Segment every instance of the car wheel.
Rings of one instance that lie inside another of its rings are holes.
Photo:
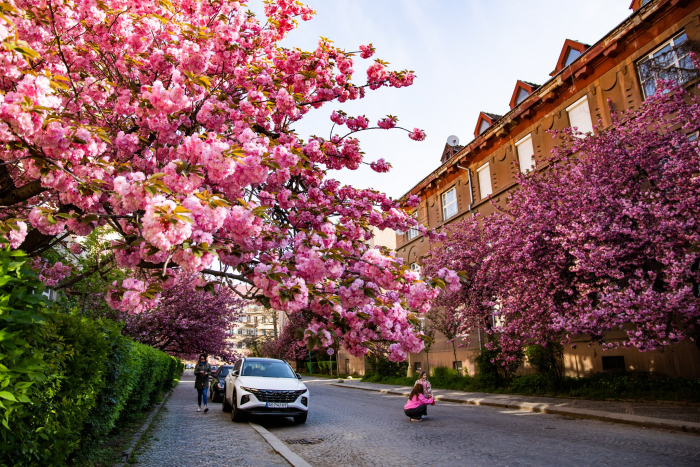
[[[228,413],[232,411],[232,407],[231,406],[228,402],[224,393],[222,404],[222,411]]]
[[[233,405],[231,413],[231,417],[233,422],[246,422],[246,415],[237,406],[237,396],[235,391],[232,396],[232,403]]]
[[[308,414],[308,412],[305,413],[301,415],[298,415],[293,417],[295,423],[298,424],[302,424],[306,423]]]

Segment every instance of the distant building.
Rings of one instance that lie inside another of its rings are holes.
[[[267,340],[276,337],[281,329],[281,321],[280,317],[284,313],[279,311],[266,308],[260,305],[250,302],[244,309],[235,326],[229,332],[230,337],[229,340],[230,344],[240,355],[247,356],[256,351],[257,347]]]
[[[419,222],[431,229],[477,214],[487,216],[495,212],[491,202],[503,207],[510,191],[516,188],[515,172],[545,169],[551,149],[558,143],[546,131],[574,126],[584,133],[592,130],[600,118],[604,126],[611,125],[611,112],[638,108],[647,96],[654,93],[657,81],[661,76],[696,85],[697,74],[685,73],[693,67],[688,55],[690,45],[700,41],[700,0],[633,0],[631,7],[633,14],[593,45],[566,39],[548,80],[540,85],[522,80],[516,81],[507,113],[503,116],[486,112],[480,112],[472,141],[462,146],[446,145],[441,157],[442,165],[423,179],[405,195],[418,195],[422,199],[414,214]],[[621,349],[602,352],[599,346],[579,345],[575,351],[567,347],[565,355],[566,373],[572,375],[615,369],[642,370],[673,376],[700,377],[700,352],[694,343],[686,341],[665,352],[639,352],[634,349]],[[430,351],[430,367],[443,366],[466,369],[471,375],[476,371],[474,357],[478,354],[482,336],[475,332],[468,347],[459,349],[456,361],[451,347],[438,335]],[[413,268],[420,271],[422,259],[434,245],[416,229],[396,235],[397,255]],[[426,369],[428,358],[424,352],[409,356],[413,370]],[[620,331],[620,340],[627,337]]]

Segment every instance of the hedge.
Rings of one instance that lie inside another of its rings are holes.
[[[118,325],[107,320],[96,320],[52,311],[42,292],[44,287],[26,264],[26,258],[22,252],[0,249],[0,466],[66,465],[71,455],[79,449],[83,454],[119,424],[148,407],[167,389],[182,370],[182,362],[160,351],[133,341],[121,335]]]
[[[337,372],[337,362],[333,361],[331,365],[330,361],[320,361],[316,362],[307,362],[307,366],[310,374],[330,374]],[[331,372],[331,366],[332,368],[332,373]]]

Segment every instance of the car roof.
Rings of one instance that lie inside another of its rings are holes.
[[[261,358],[255,357],[253,358],[244,358],[245,361],[254,362],[258,362],[256,361],[263,362],[274,362],[272,361],[280,362],[284,362],[284,361],[279,359],[265,358]]]

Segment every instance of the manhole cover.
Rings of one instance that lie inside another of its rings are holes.
[[[323,441],[322,439],[314,438],[303,438],[299,439],[290,439],[284,440],[289,444],[317,444]]]

